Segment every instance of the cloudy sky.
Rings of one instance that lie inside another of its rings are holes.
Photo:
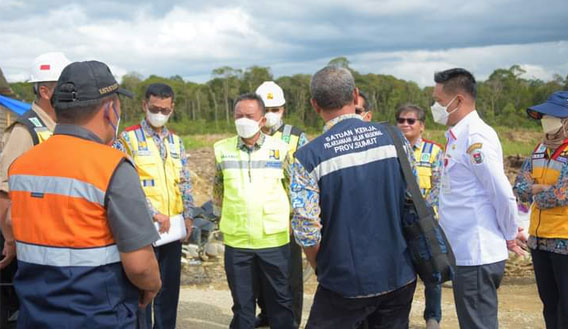
[[[146,76],[153,74],[164,76],[179,75],[190,81],[203,82],[211,78],[211,70],[226,65],[242,69],[254,65],[269,66],[276,77],[298,73],[313,73],[334,57],[345,56],[351,61],[351,66],[362,73],[382,73],[417,82],[422,86],[431,85],[433,72],[456,66],[468,68],[480,79],[485,79],[495,68],[506,68],[519,63],[527,72],[526,77],[550,80],[555,73],[565,77],[568,73],[568,0],[480,0],[476,1],[426,0],[314,0],[255,1],[243,0],[176,1],[172,0],[150,1],[110,1],[0,0],[0,65],[9,81],[25,81],[29,76],[29,67],[34,57],[49,51],[62,51],[73,61],[95,59],[106,62],[118,77],[134,71]]]

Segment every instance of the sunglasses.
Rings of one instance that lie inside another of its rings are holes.
[[[397,118],[396,120],[398,124],[404,124],[406,122],[410,125],[412,125],[416,123],[417,119],[413,118]]]
[[[172,111],[172,109],[170,108],[164,108],[156,107],[152,106],[151,108],[149,105],[148,110],[149,112],[156,114],[160,112],[164,115],[167,115],[171,113]]]
[[[528,110],[527,112],[530,117],[536,120],[541,120],[543,116],[543,114],[539,112],[537,112],[533,110]]]

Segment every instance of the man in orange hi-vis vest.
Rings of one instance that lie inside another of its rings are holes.
[[[117,94],[133,95],[120,88],[109,69],[103,62],[90,61],[71,63],[62,71],[52,98],[57,118],[57,124],[52,137],[18,158],[9,169],[9,182],[13,228],[19,269],[13,282],[21,303],[18,328],[136,328],[137,309],[148,304],[161,287],[158,267],[151,244],[159,238],[151,219],[135,168],[123,153],[108,146],[115,137],[120,115],[120,101]]]

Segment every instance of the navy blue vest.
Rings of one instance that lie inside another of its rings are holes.
[[[322,230],[322,239],[317,259],[317,275],[319,283],[325,288],[347,297],[370,296],[398,289],[415,279],[415,273],[402,231],[401,218],[404,200],[405,185],[393,142],[385,128],[380,123],[370,123],[354,118],[349,118],[339,122],[326,132],[301,148],[295,154],[296,158],[317,181],[319,186]]]

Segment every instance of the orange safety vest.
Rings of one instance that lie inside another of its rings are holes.
[[[536,202],[531,205],[531,216],[529,232],[530,235],[543,238],[557,238],[568,239],[568,206],[550,208],[548,209],[541,209],[537,207]],[[565,143],[556,150],[553,155],[549,155],[547,147],[542,144],[538,145],[532,155],[532,174],[535,184],[542,184],[554,186],[557,182],[563,167],[568,165],[568,143]]]
[[[127,278],[123,270],[115,240],[110,229],[105,206],[105,200],[110,181],[117,167],[126,158],[124,153],[103,144],[67,135],[54,135],[15,160],[9,170],[10,198],[12,202],[12,219],[18,257],[18,272],[14,280],[14,285],[21,304],[18,324],[27,328],[54,328],[62,326],[72,328],[118,328],[135,326],[138,291]]]
[[[104,200],[110,180],[117,166],[126,157],[122,152],[92,141],[65,135],[57,135],[16,159],[9,170],[10,196],[12,203],[12,218],[15,239],[19,242],[39,246],[46,246],[80,248],[95,248],[114,245],[114,240],[107,221]]]

